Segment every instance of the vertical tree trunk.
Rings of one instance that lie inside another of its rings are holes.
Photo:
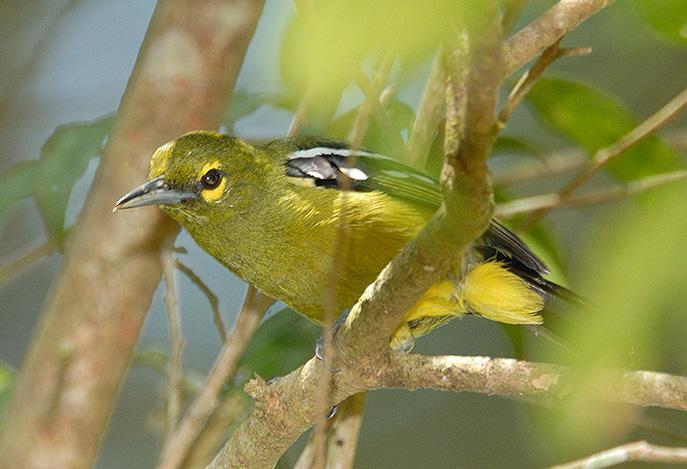
[[[202,128],[217,128],[263,6],[263,0],[161,0],[157,7],[120,108],[117,124],[101,162],[86,205],[68,242],[64,261],[17,384],[0,440],[0,466],[10,468],[51,467],[91,467],[117,392],[126,370],[144,318],[161,275],[159,257],[160,241],[177,228],[155,208],[114,214],[110,212],[117,197],[141,181],[146,174],[150,154],[157,146],[186,131]]]

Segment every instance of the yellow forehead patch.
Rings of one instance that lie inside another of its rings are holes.
[[[175,141],[170,141],[158,148],[154,153],[151,160],[149,174],[149,178],[153,179],[162,175],[166,172],[171,154],[173,153],[176,143]]]
[[[226,177],[223,176],[220,183],[216,188],[212,189],[203,189],[201,193],[202,196],[206,201],[211,203],[219,201],[224,195],[227,184]],[[204,165],[198,177],[199,181],[202,177],[202,176],[212,169],[219,169],[221,165],[218,159]]]

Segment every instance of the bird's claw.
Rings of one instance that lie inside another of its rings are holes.
[[[351,310],[345,310],[341,315],[331,326],[332,332],[332,337],[334,338],[346,320],[350,311]],[[322,336],[317,339],[315,349],[315,355],[318,360],[324,361],[325,357],[325,338]],[[330,368],[331,372],[335,373],[341,371],[338,369],[334,369]]]

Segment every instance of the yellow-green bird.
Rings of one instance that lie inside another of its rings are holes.
[[[351,307],[388,262],[418,233],[442,202],[438,181],[390,158],[369,151],[351,149],[344,141],[309,137],[297,137],[273,141],[257,147],[233,137],[214,132],[196,130],[162,146],[153,154],[147,182],[123,196],[115,206],[119,209],[156,205],[182,225],[202,248],[230,270],[266,294],[319,323],[324,316],[325,298],[333,290],[337,311],[342,312]],[[467,274],[460,278],[455,272],[433,285],[406,315],[389,342],[395,350],[411,350],[415,338],[456,317],[471,313],[506,324],[541,324],[545,298],[549,296],[565,296],[567,290],[543,278],[548,268],[516,235],[494,220],[485,234],[474,244],[462,270]],[[330,280],[334,258],[340,257],[339,275],[334,286]],[[346,235],[338,236],[342,222]]]

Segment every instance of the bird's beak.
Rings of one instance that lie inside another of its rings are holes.
[[[113,212],[118,210],[153,205],[167,205],[176,204],[189,199],[196,198],[196,194],[193,193],[180,191],[170,188],[166,183],[163,176],[162,176],[145,183],[129,192],[120,198],[116,203]]]

